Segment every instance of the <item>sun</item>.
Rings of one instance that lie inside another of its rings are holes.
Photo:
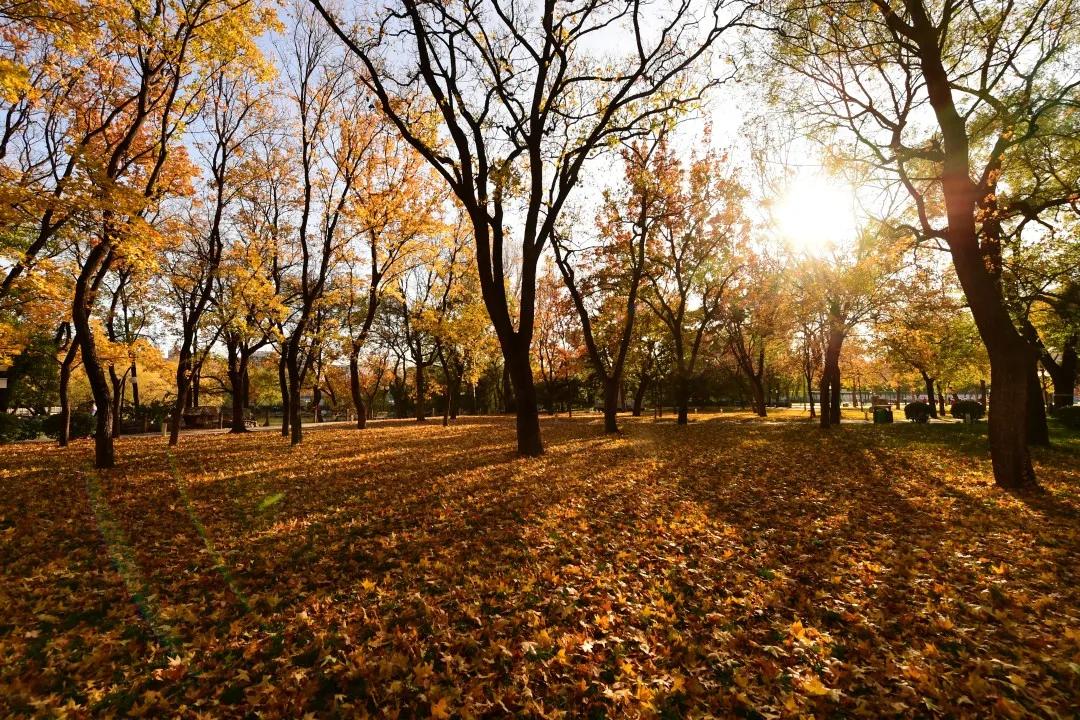
[[[800,173],[788,186],[773,208],[773,220],[780,235],[792,251],[799,254],[822,255],[851,241],[854,237],[857,227],[855,216],[855,195],[850,187],[822,173]]]

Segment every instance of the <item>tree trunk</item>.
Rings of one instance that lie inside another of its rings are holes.
[[[927,402],[930,407],[930,413],[931,417],[936,418],[938,417],[937,406],[935,396],[935,380],[924,371],[920,370],[920,373],[922,377],[927,395]]]
[[[754,412],[760,417],[767,417],[767,410],[764,386],[760,375],[756,375],[750,374],[749,379],[752,399]]]
[[[415,381],[416,395],[415,416],[416,422],[422,422],[426,420],[425,394],[426,388],[425,368],[422,361],[416,363],[414,359]]]
[[[96,408],[95,467],[101,469],[112,468],[115,464],[115,454],[112,433],[113,426],[112,403],[108,382],[98,356],[90,320],[91,284],[99,269],[105,263],[109,251],[107,243],[102,242],[92,249],[76,282],[72,310],[72,321],[79,344],[83,364],[92,392]]]
[[[643,375],[640,379],[634,395],[632,410],[632,417],[639,417],[642,415],[643,405],[649,386],[649,379],[648,375]]]
[[[193,376],[192,359],[189,340],[185,339],[180,349],[175,379],[177,390],[177,396],[173,411],[172,421],[170,425],[169,446],[177,446],[184,412],[189,406],[192,376]]]
[[[604,427],[605,433],[613,434],[619,432],[617,421],[617,417],[619,394],[619,384],[617,380],[613,378],[605,378],[603,383],[604,397]]]
[[[1072,406],[1080,361],[1075,347],[1077,340],[1075,337],[1069,339],[1063,350],[1060,362],[1056,361],[1044,350],[1041,355],[1042,365],[1050,376],[1053,386],[1053,399],[1052,408],[1058,408]]]
[[[282,400],[282,420],[281,435],[286,438],[290,437],[290,396],[287,372],[286,347],[282,347],[278,363],[278,375],[280,392]]]
[[[820,403],[821,407],[820,420],[821,427],[827,428],[834,424],[839,424],[841,412],[840,403],[840,380],[839,359],[844,338],[843,333],[837,330],[831,330],[828,339],[824,356],[822,375],[820,383]]]
[[[286,367],[288,383],[289,403],[289,434],[291,445],[299,445],[302,440],[301,405],[301,376],[297,354],[291,347],[286,359]]]
[[[132,392],[132,402],[133,406],[136,410],[140,410],[140,398],[138,382],[137,363],[133,360],[130,367],[130,373]]]
[[[992,392],[988,416],[988,429],[995,480],[999,486],[1012,489],[1035,486],[1036,482],[1027,443],[1030,384],[1034,360],[1026,347],[1016,347],[1006,342],[994,342],[991,354],[991,374],[990,385]]]
[[[459,414],[460,409],[461,387],[462,380],[460,376],[448,387],[449,399],[449,416],[451,420],[456,420]]]
[[[114,420],[112,433],[114,439],[121,437],[121,417],[125,379],[121,376],[117,375],[113,366],[109,365],[109,377],[112,384],[112,392],[113,404],[112,411]]]
[[[312,403],[314,419],[315,424],[323,422],[322,411],[322,391],[320,385],[316,383],[313,387],[312,396]],[[318,375],[316,375],[316,380],[318,380]]]
[[[677,415],[677,425],[683,425],[688,424],[689,381],[684,372],[680,371],[675,379],[675,395]]]
[[[543,452],[537,405],[537,398],[530,359],[529,343],[519,342],[509,347],[509,352],[504,351],[516,408],[517,451],[520,456],[540,456]]]
[[[946,415],[946,402],[943,387],[939,381],[937,384],[937,394],[940,417],[944,418]]]
[[[60,367],[59,378],[59,391],[61,407],[61,418],[58,439],[58,446],[66,448],[70,439],[70,424],[71,410],[69,389],[71,372],[74,360],[78,352],[79,345],[77,338],[73,338],[66,352]]]
[[[511,370],[509,361],[504,358],[502,381],[503,404],[504,404],[503,412],[508,414],[515,412],[516,406],[516,401],[514,395],[514,384],[511,375]],[[530,379],[531,377],[531,368],[530,370]],[[529,384],[532,385],[531,379]]]
[[[1043,389],[1037,371],[1037,366],[1033,363],[1029,375],[1029,394],[1027,420],[1028,443],[1033,446],[1048,447],[1050,443]]]
[[[808,371],[804,374],[805,378],[808,401],[810,417],[813,420],[816,416],[815,405],[813,395],[812,372]]]
[[[227,342],[228,360],[228,374],[230,385],[232,415],[230,426],[230,433],[240,433],[247,432],[246,409],[244,394],[244,384],[247,373],[247,356],[242,354],[238,346]]]
[[[449,382],[447,382],[447,386],[448,386],[445,398],[443,415],[442,420],[442,425],[445,427],[449,426],[451,401],[451,395],[449,389]]]
[[[367,410],[360,381],[358,355],[357,353],[351,353],[349,359],[350,381],[350,388],[351,396],[356,414],[357,429],[365,429],[367,420]]]

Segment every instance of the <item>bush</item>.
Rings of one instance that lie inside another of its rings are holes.
[[[906,405],[904,409],[905,416],[908,420],[920,423],[927,423],[932,413],[932,408],[927,402],[916,401]]]
[[[1080,430],[1080,406],[1073,405],[1057,408],[1052,412],[1052,416],[1065,427],[1074,430]]]
[[[71,415],[70,419],[69,434],[70,439],[90,437],[94,434],[96,424],[94,416],[88,413],[75,411]],[[47,416],[43,424],[43,433],[53,439],[58,439],[60,435],[61,423],[61,414]]]
[[[0,413],[0,443],[7,443],[35,439],[41,434],[41,420],[35,417],[22,417],[7,413]]]
[[[957,419],[964,419],[966,415],[971,415],[973,419],[978,420],[982,418],[985,413],[985,409],[982,403],[974,400],[960,400],[952,404],[950,410],[950,414]]]

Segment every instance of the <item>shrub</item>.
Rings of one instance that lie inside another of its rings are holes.
[[[71,414],[69,430],[69,439],[89,437],[94,434],[96,422],[92,414],[76,411]],[[43,433],[52,439],[58,439],[60,435],[61,423],[61,414],[47,416],[43,424]]]
[[[985,409],[982,403],[974,400],[960,400],[952,404],[950,410],[950,414],[957,419],[964,419],[966,415],[971,415],[973,419],[978,420],[982,418],[985,413]]]
[[[34,417],[22,417],[7,413],[0,413],[0,443],[7,443],[38,438],[41,431],[41,421]]]
[[[1080,406],[1073,405],[1057,408],[1052,412],[1052,416],[1065,427],[1074,430],[1080,430]]]
[[[927,402],[916,401],[906,405],[904,409],[905,416],[908,420],[920,423],[924,423],[928,421],[932,413],[932,408]]]

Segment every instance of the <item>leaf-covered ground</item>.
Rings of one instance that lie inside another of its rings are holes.
[[[187,437],[171,456],[160,437],[122,440],[115,472],[91,473],[88,442],[64,452],[42,444],[3,448],[0,458],[0,715],[194,717],[593,717],[808,716],[1074,717],[1080,706],[1080,459],[1076,443],[1037,454],[1046,494],[1014,498],[992,486],[983,441],[962,426],[845,426],[824,434],[811,424],[727,415],[700,417],[686,429],[664,422],[628,422],[622,438],[605,438],[593,418],[544,420],[547,454],[540,460],[514,459],[511,419],[467,419],[452,427],[397,425],[311,431],[297,450],[273,433]]]

